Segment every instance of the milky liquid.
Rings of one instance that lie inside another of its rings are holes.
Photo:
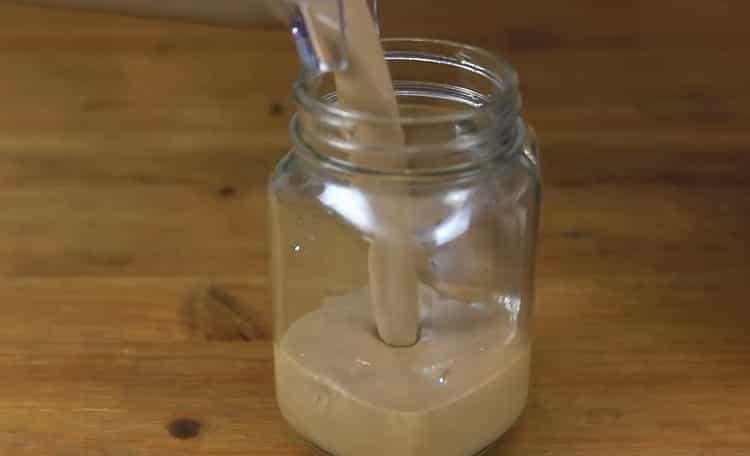
[[[409,348],[391,348],[377,337],[373,320],[370,314],[367,289],[347,296],[327,300],[323,306],[294,322],[275,346],[276,385],[279,405],[284,416],[301,435],[323,449],[339,456],[425,455],[452,456],[477,454],[504,433],[521,414],[526,401],[530,356],[527,338],[517,333],[517,323],[504,308],[466,303],[444,298],[425,286],[420,286],[421,302],[428,304],[421,309],[422,330],[419,343]]]
[[[416,342],[419,331],[417,296],[417,282],[416,248],[411,237],[412,210],[408,185],[389,183],[383,189],[371,179],[366,179],[360,184],[370,196],[370,203],[374,217],[390,228],[388,235],[371,240],[368,260],[370,300],[379,336],[391,346],[408,346]],[[399,108],[390,73],[370,11],[364,0],[344,0],[344,12],[349,53],[348,69],[334,73],[339,106],[354,111],[364,112],[397,121],[399,117]],[[355,128],[354,137],[359,144],[405,145],[404,132],[398,123],[372,123],[362,122]],[[402,168],[406,166],[407,157],[387,155],[377,152],[353,154],[353,162],[366,168]],[[391,194],[391,198],[382,198],[383,193]],[[393,194],[402,194],[394,201]]]
[[[274,347],[277,399],[284,417],[303,437],[337,456],[456,456],[477,454],[509,428],[524,409],[528,387],[529,349],[526,335],[517,333],[519,323],[504,306],[475,304],[448,299],[418,282],[415,246],[411,237],[416,206],[407,186],[382,188],[371,180],[359,183],[370,197],[370,206],[377,219],[392,229],[387,237],[371,239],[368,258],[368,287],[350,295],[324,300],[323,306],[295,320],[278,338]],[[400,112],[380,43],[364,0],[344,0],[350,67],[335,74],[339,106],[397,120]],[[403,145],[406,137],[398,123],[359,123],[353,136],[360,144]],[[359,166],[397,168],[405,166],[407,158],[365,153],[351,158]]]

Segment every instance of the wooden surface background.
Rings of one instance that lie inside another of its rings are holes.
[[[298,68],[291,43],[283,31],[246,31],[1,5],[0,10],[0,455],[310,455],[281,420],[273,398],[265,216],[265,180],[288,145],[286,126],[292,109],[289,86]],[[750,32],[750,5],[747,0],[615,1],[588,0],[505,2],[494,0],[451,1],[407,0],[385,3],[386,34],[441,37],[492,47],[509,57],[522,72],[527,116],[537,129],[543,145],[546,194],[539,254],[533,386],[526,416],[501,440],[496,455],[562,456],[736,456],[750,454],[750,233]]]

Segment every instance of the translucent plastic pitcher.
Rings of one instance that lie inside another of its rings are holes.
[[[112,12],[140,16],[152,16],[229,26],[286,26],[291,30],[304,65],[310,70],[333,71],[347,67],[347,58],[343,18],[343,0],[0,0],[14,3],[41,6],[81,8],[97,11]],[[376,0],[369,0],[371,10],[376,14],[377,4]]]

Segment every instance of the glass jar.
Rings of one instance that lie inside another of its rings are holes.
[[[276,168],[270,183],[270,204],[276,389],[280,410],[294,429],[317,447],[336,455],[476,455],[500,437],[518,418],[525,407],[529,378],[534,262],[541,194],[538,152],[532,132],[521,117],[517,74],[511,66],[487,51],[450,42],[404,39],[383,41],[401,112],[399,120],[339,109],[331,75],[304,72],[294,89],[299,109],[290,126],[294,147]],[[362,132],[385,131],[403,130],[405,143],[385,144]]]

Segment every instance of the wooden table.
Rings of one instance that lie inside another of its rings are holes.
[[[310,452],[287,428],[276,409],[273,394],[264,194],[266,177],[288,145],[286,126],[293,108],[288,91],[298,64],[285,32],[236,30],[0,5],[0,455],[304,455]],[[474,0],[458,11],[448,1],[406,0],[385,10],[388,34],[453,38],[501,50],[522,70],[527,115],[540,132],[547,185],[539,256],[533,386],[526,415],[500,442],[497,455],[729,456],[750,454],[750,267],[748,261],[750,238],[750,74],[747,0],[618,2],[584,0],[508,2]]]

